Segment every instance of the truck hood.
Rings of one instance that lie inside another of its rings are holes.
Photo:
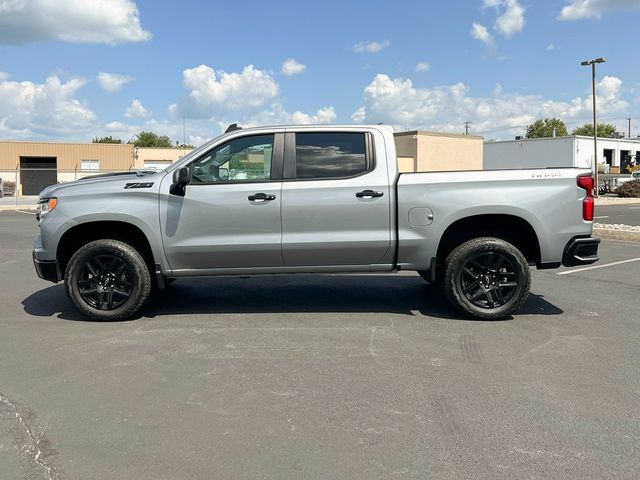
[[[104,174],[100,174],[69,182],[51,185],[40,192],[39,197],[44,198],[57,196],[70,189],[87,188],[98,184],[102,185],[112,183],[114,190],[121,190],[127,183],[150,183],[159,181],[166,172],[162,171],[126,171]]]

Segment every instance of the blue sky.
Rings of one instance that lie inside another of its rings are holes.
[[[43,139],[85,141],[106,133],[127,140],[141,130],[154,130],[182,142],[184,117],[188,142],[197,144],[220,133],[227,123],[249,124],[386,122],[400,129],[417,128],[461,133],[465,121],[472,121],[471,131],[489,138],[508,138],[523,132],[523,127],[537,118],[557,115],[573,127],[589,120],[591,112],[590,70],[579,65],[581,60],[606,55],[608,62],[597,67],[598,101],[602,119],[615,124],[626,132],[627,117],[632,117],[632,137],[640,134],[640,70],[636,41],[640,32],[640,0],[477,0],[438,2],[325,1],[221,2],[122,0],[85,1],[73,0],[0,0],[0,139]]]

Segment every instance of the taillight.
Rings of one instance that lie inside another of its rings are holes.
[[[594,181],[593,177],[590,175],[586,175],[582,176],[577,176],[577,182],[578,186],[586,191],[586,196],[583,202],[583,219],[587,221],[593,221],[594,215],[594,199],[593,195]]]

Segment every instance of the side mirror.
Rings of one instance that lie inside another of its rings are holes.
[[[173,172],[173,182],[170,188],[170,193],[176,195],[180,196],[184,196],[186,189],[185,190],[186,185],[190,183],[191,177],[189,167],[181,167]]]

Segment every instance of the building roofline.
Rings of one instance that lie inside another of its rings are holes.
[[[452,133],[444,132],[439,132],[420,130],[409,130],[411,131],[394,132],[394,136],[422,135],[426,136],[443,137],[454,138],[477,139],[484,139],[484,137],[476,135],[468,135]]]
[[[134,147],[133,144],[124,143],[120,144],[114,143],[104,143],[82,142],[61,142],[49,141],[9,140],[0,139],[0,144],[31,144],[52,145],[69,146],[67,145],[98,146],[104,146],[127,147]]]
[[[574,135],[568,135],[566,136],[547,137],[533,138],[528,138],[516,139],[504,140],[486,141],[483,143],[489,144],[530,142],[539,141],[546,141],[562,139],[579,139],[592,140],[594,136]],[[619,141],[625,142],[640,143],[640,138],[635,139],[631,138],[620,138],[598,137],[598,141]]]

